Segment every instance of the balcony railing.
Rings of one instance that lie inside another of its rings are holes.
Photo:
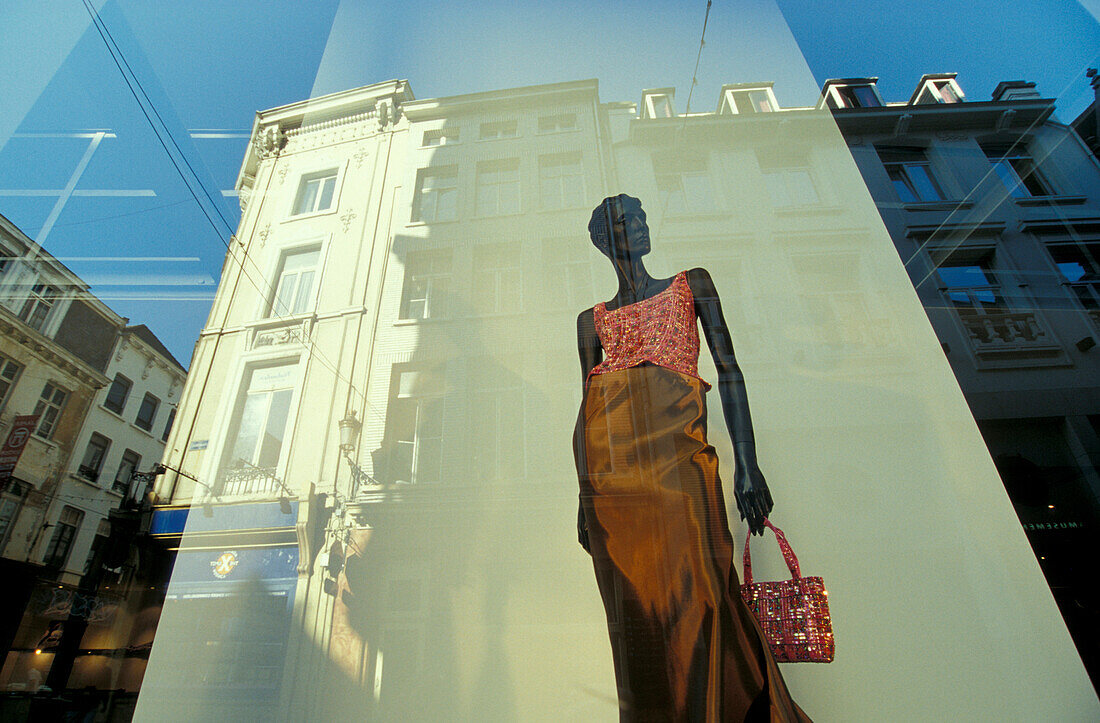
[[[77,471],[79,476],[91,482],[96,482],[99,475],[99,470],[93,467],[83,465],[79,465]]]
[[[250,466],[230,469],[223,472],[221,494],[226,496],[237,495],[273,494],[280,488],[279,480],[275,477],[276,468],[263,468]]]
[[[979,355],[1003,352],[1017,352],[1025,354],[1029,352],[1047,351],[1058,347],[1057,341],[1040,316],[1035,311],[1011,308],[1006,302],[998,286],[950,287],[944,291],[955,309],[967,333],[972,347]]]

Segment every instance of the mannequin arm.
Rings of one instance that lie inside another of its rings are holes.
[[[593,310],[589,309],[579,315],[577,321],[577,341],[582,373],[582,383],[585,387],[574,433],[573,447],[578,476],[582,477],[586,474],[587,466],[585,455],[584,432],[584,411],[585,405],[583,399],[587,396],[586,383],[589,372],[603,359],[603,351],[595,327]],[[584,513],[583,503],[579,501],[577,525],[579,542],[584,549],[591,554],[589,543],[587,525]]]
[[[773,507],[770,491],[757,463],[755,443],[744,378],[735,357],[732,340],[722,312],[720,300],[709,273],[705,269],[697,268],[688,271],[687,280],[694,296],[696,313],[703,327],[704,337],[718,372],[718,390],[727,427],[734,445],[735,457],[734,489],[738,510],[753,534],[763,535],[764,522]]]

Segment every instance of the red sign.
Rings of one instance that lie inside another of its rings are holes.
[[[26,444],[37,423],[38,415],[22,415],[14,417],[13,425],[3,446],[0,450],[0,483],[7,481],[11,476]]]

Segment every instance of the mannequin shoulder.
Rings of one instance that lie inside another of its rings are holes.
[[[697,267],[687,270],[685,273],[688,284],[691,289],[693,294],[697,297],[712,297],[717,295],[712,277],[706,269],[701,267]]]
[[[596,334],[594,308],[589,308],[579,313],[577,320],[577,329],[578,337],[584,337]]]

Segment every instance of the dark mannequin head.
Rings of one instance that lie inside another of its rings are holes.
[[[639,258],[650,252],[650,240],[646,217],[639,199],[623,194],[604,199],[594,210],[588,227],[592,241],[600,252],[612,259],[619,258]]]

